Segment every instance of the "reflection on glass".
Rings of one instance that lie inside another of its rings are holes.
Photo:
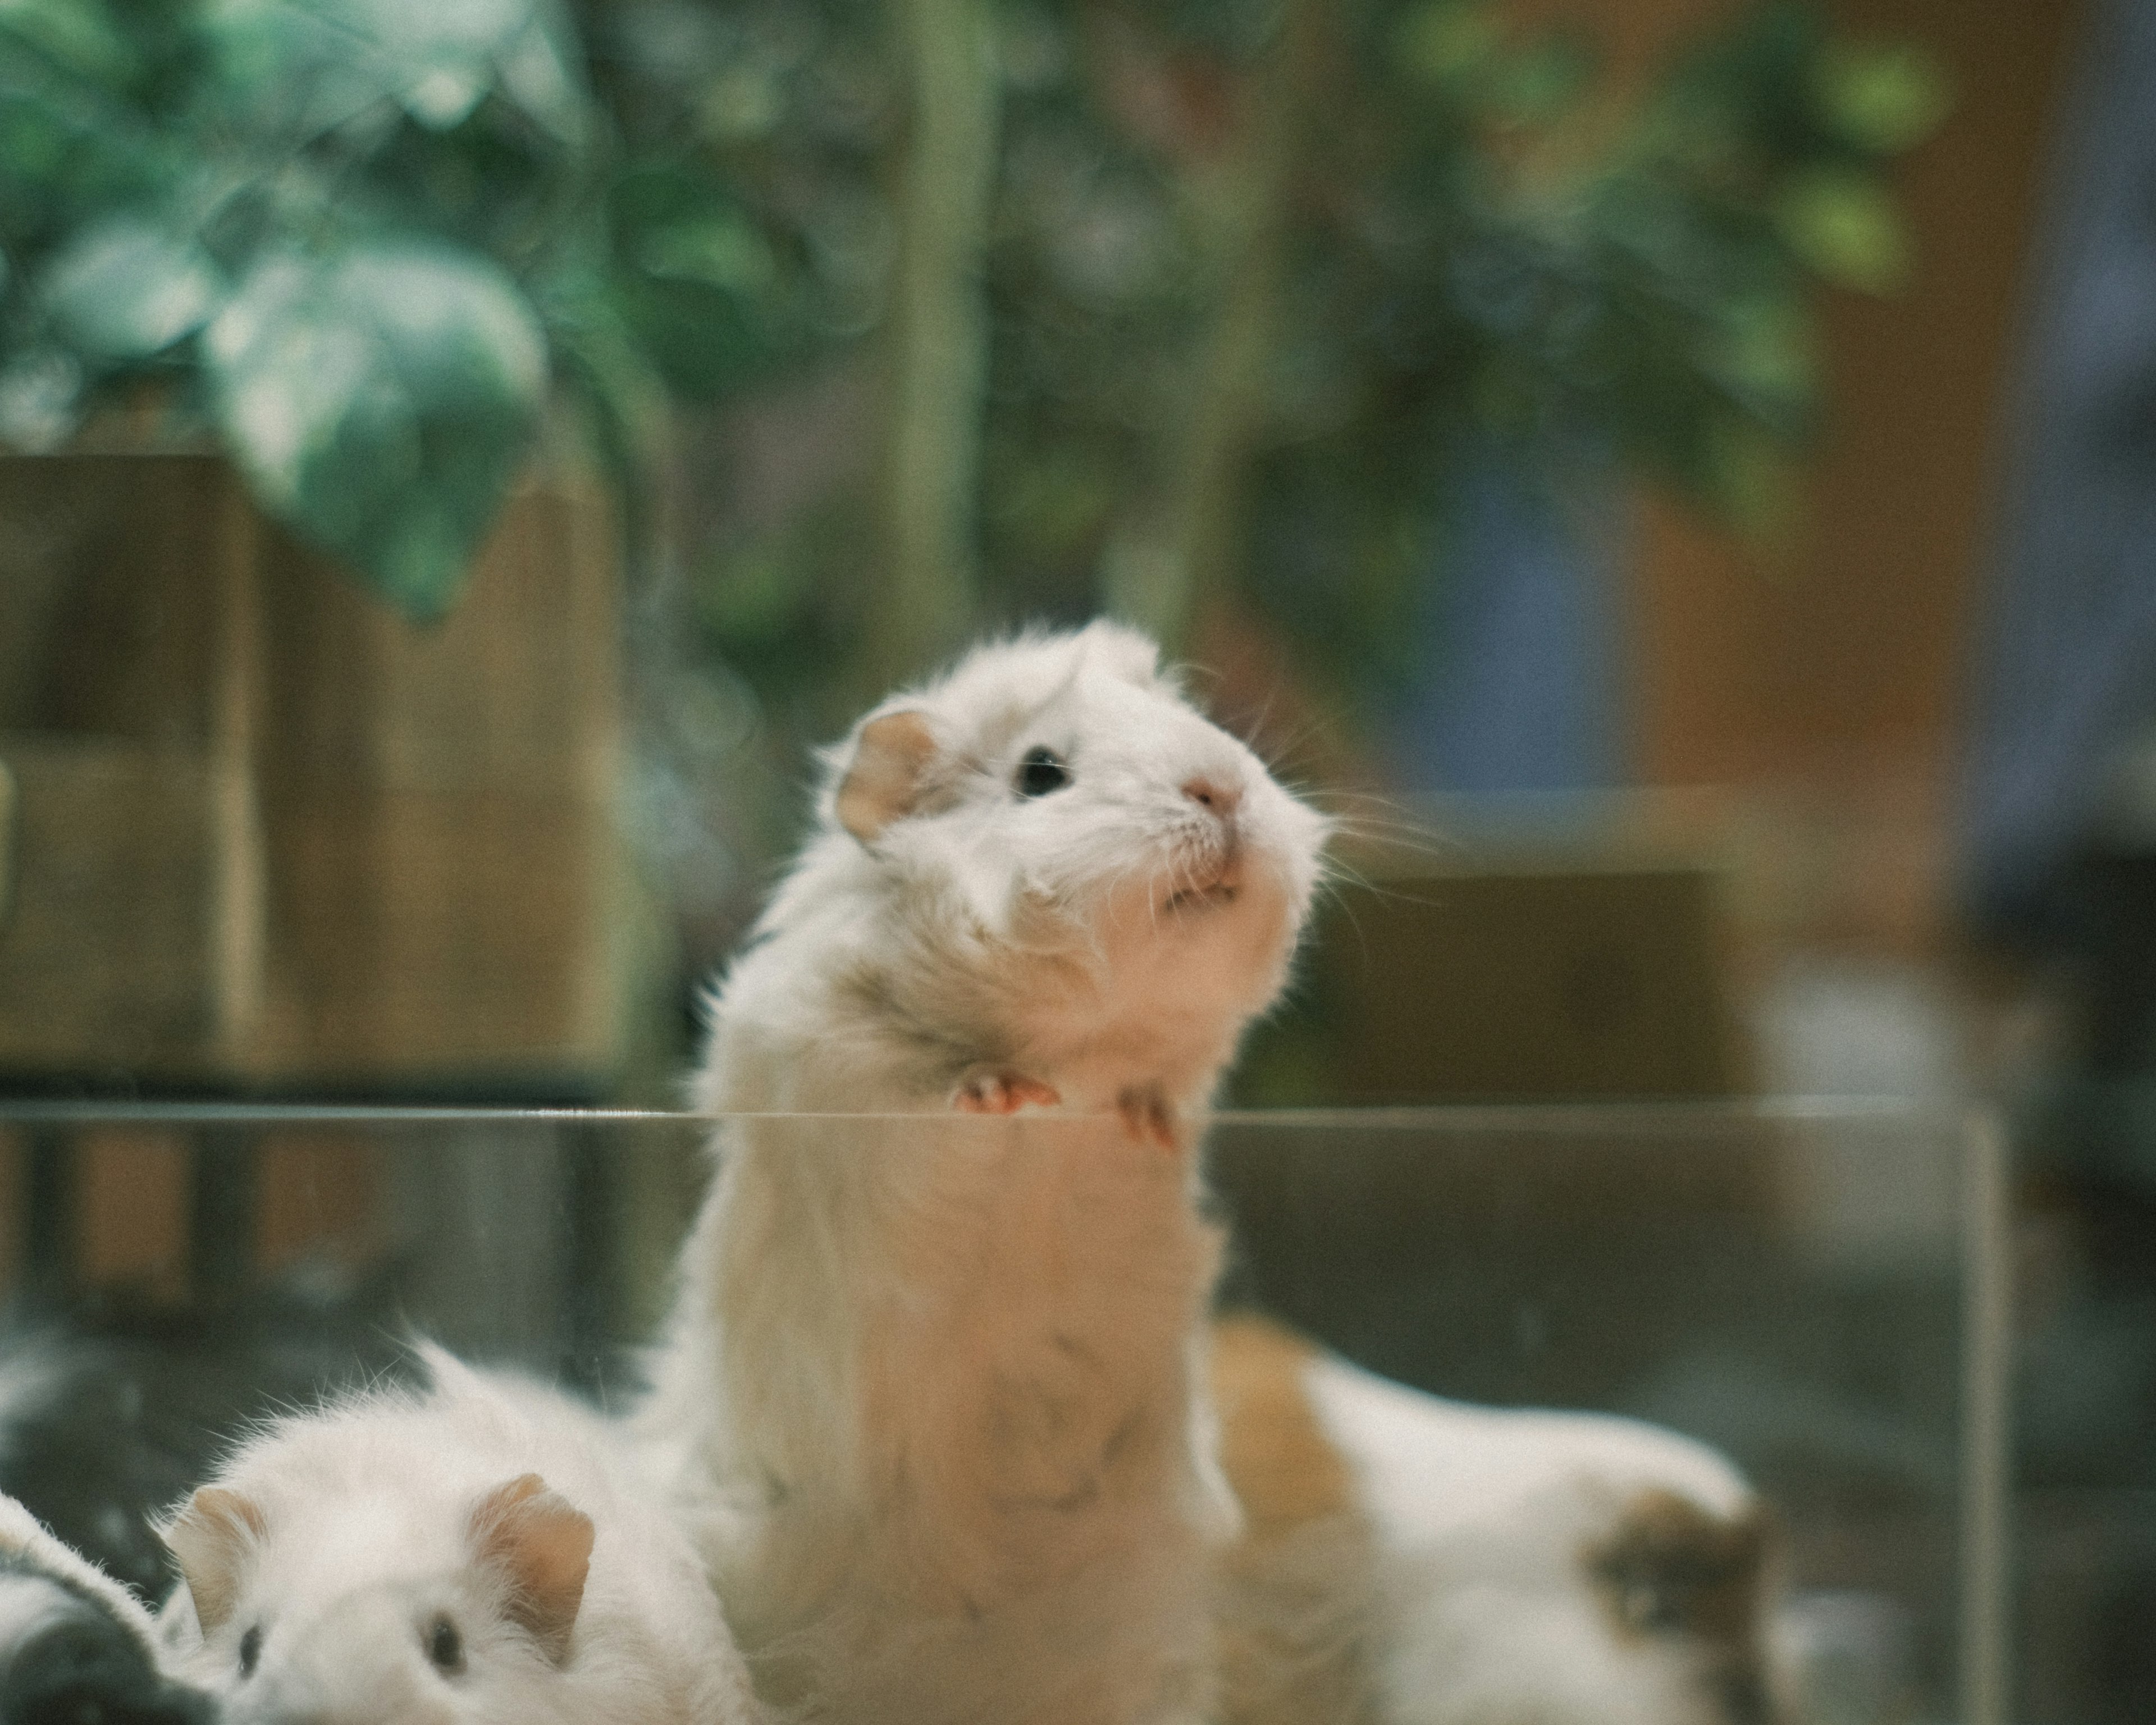
[[[1632,1108],[1223,1116],[1205,1150],[1208,1209],[1226,1224],[1220,1301],[1235,1317],[1213,1361],[1220,1430],[1199,1422],[1201,1482],[1220,1455],[1245,1503],[1220,1603],[1229,1714],[1266,1717],[1239,1645],[1281,1646],[1281,1604],[1318,1575],[1334,1609],[1372,1612],[1358,1653],[1302,1694],[1376,1698],[1388,1717],[1408,1689],[1562,1687],[1550,1653],[1519,1609],[1477,1629],[1476,1589],[1540,1587],[1620,1654],[1681,1635],[1683,1676],[1732,1721],[1794,1687],[1797,1717],[1830,1725],[1970,1717],[1971,1607],[1995,1594],[1997,1551],[1976,1537],[2002,1481],[1970,1466],[1972,1395],[1996,1394],[1996,1364],[1969,1340],[1972,1174],[1988,1166],[1958,1122],[1866,1111],[1790,1113]],[[411,1370],[398,1338],[416,1331],[470,1360],[522,1367],[633,1420],[672,1290],[671,1266],[703,1189],[708,1122],[685,1117],[16,1108],[0,1127],[0,1269],[13,1315],[0,1359],[0,1482],[114,1573],[156,1597],[173,1574],[145,1517],[180,1502],[244,1422],[330,1384]],[[1043,1168],[1146,1151],[1178,1204],[1188,1187],[1168,1152],[1127,1136],[1121,1121],[1019,1117],[761,1122],[767,1154],[830,1158],[839,1177],[874,1182],[882,1159],[956,1153],[1016,1192]],[[919,1335],[944,1340],[894,1395],[986,1381],[1009,1337],[979,1313],[942,1332],[935,1312],[915,1315]],[[1752,1537],[1718,1451],[1765,1500],[1757,1552],[1778,1578],[1755,1670],[1729,1652]],[[1085,1254],[1125,1221],[1111,1169],[1091,1195],[1103,1208],[1050,1219],[1037,1280],[1082,1283]],[[987,1400],[966,1418],[1055,1420],[1086,1404],[1089,1361],[1075,1356],[1070,1390]],[[1060,1500],[1044,1479],[958,1480],[951,1489],[1072,1506],[1088,1487],[1081,1467]],[[758,1651],[770,1625],[729,1610],[767,1689],[820,1681]],[[778,1282],[819,1245],[783,1231],[765,1240],[756,1278]],[[1486,1409],[1602,1409],[1660,1429],[1487,1415]],[[1143,1441],[1081,1430],[1076,1415],[1029,1455]],[[1450,1399],[1407,1401],[1340,1361]],[[1582,1695],[1545,1700],[1549,1718],[1595,1717]],[[942,1279],[959,1301],[978,1266],[950,1264]],[[1640,1663],[1612,1654],[1610,1682],[1639,1684]]]

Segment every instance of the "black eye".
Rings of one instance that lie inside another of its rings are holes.
[[[454,1624],[445,1615],[435,1618],[428,1632],[427,1641],[428,1656],[437,1669],[445,1673],[453,1673],[463,1668],[463,1652],[460,1635]]]
[[[1045,795],[1070,783],[1071,775],[1065,763],[1052,750],[1041,747],[1029,750],[1021,760],[1014,782],[1020,795],[1030,798]]]
[[[257,1625],[249,1627],[242,1636],[239,1647],[239,1671],[243,1679],[253,1674],[259,1662],[263,1638],[263,1628]]]

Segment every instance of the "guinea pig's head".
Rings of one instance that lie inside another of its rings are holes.
[[[203,1487],[163,1531],[181,1567],[200,1629],[200,1641],[184,1658],[186,1674],[215,1693],[228,1725],[550,1725],[584,1717],[566,1677],[594,1537],[592,1522],[534,1475],[525,1475],[469,1497],[444,1514],[418,1512],[409,1497],[265,1505],[231,1489]]]
[[[925,916],[940,909],[1021,950],[1090,943],[1116,969],[1149,963],[1171,965],[1186,982],[1200,956],[1247,1011],[1263,1005],[1276,989],[1317,881],[1326,822],[1281,788],[1250,748],[1200,715],[1159,666],[1156,645],[1132,630],[1100,622],[1073,633],[1029,636],[978,649],[939,680],[891,699],[865,718],[831,755],[823,807],[827,824],[865,850]]]
[[[1477,1470],[1453,1474],[1456,1526],[1430,1568],[1442,1582],[1416,1592],[1404,1608],[1400,1680],[1421,1699],[1432,1725],[1479,1725],[1496,1717],[1530,1725],[1771,1725],[1785,1717],[1786,1682],[1769,1639],[1778,1551],[1772,1517],[1721,1458],[1675,1434],[1602,1416],[1532,1413],[1496,1416]]]

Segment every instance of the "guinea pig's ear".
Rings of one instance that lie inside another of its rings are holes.
[[[476,1558],[499,1568],[510,1582],[507,1610],[557,1665],[566,1658],[588,1575],[595,1531],[591,1519],[547,1486],[540,1475],[526,1474],[507,1481],[488,1494],[472,1512],[468,1532]]]
[[[179,1564],[203,1631],[211,1633],[229,1616],[238,1602],[241,1574],[250,1548],[266,1533],[267,1522],[259,1507],[244,1497],[221,1487],[206,1486],[196,1491],[179,1514],[162,1532],[162,1538]]]
[[[862,726],[835,793],[834,809],[840,824],[856,839],[869,844],[894,822],[913,812],[919,803],[937,753],[937,742],[924,715],[907,709],[870,718]]]

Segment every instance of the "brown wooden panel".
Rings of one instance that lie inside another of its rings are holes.
[[[208,738],[217,616],[204,594],[232,555],[237,497],[228,469],[210,457],[72,455],[0,459],[0,729],[86,733],[169,747],[201,747]]]
[[[261,774],[272,795],[283,784],[432,791],[465,785],[547,789],[569,778],[585,783],[611,768],[617,737],[619,661],[611,520],[598,493],[566,481],[528,486],[515,497],[475,562],[465,595],[446,619],[427,628],[408,623],[274,529],[265,536],[263,603],[267,715],[258,741]]]
[[[1676,868],[1465,874],[1343,888],[1320,927],[1315,987],[1332,1014],[1340,1100],[1393,1103],[1497,1097],[1668,1097],[1733,1095],[1747,1088],[1740,1049],[1727,1009],[1717,876],[1706,870]]]
[[[81,1132],[73,1142],[78,1171],[77,1223],[80,1242],[80,1276],[91,1286],[126,1286],[165,1299],[178,1299],[187,1290],[192,1159],[184,1139],[170,1131],[108,1127]]]
[[[1842,853],[1855,872],[1821,937],[1926,953],[1949,929],[1948,831],[1971,624],[1993,519],[1994,484],[2057,75],[2081,8],[2054,0],[1839,0],[1835,23],[1856,35],[1920,39],[1938,53],[1954,79],[1958,106],[1939,135],[1912,154],[1897,176],[1917,249],[1917,277],[1900,297],[1828,296],[1824,347],[1830,413],[1798,529],[1786,545],[1743,548],[1666,501],[1647,501],[1631,578],[1639,774],[1647,783],[1765,786],[1808,806],[1826,848]]]
[[[201,1055],[213,1034],[213,962],[215,874],[208,767],[201,757],[118,742],[0,737],[0,750],[16,782],[15,886],[0,932],[0,1062],[8,1065],[163,1065]]]
[[[256,1147],[257,1236],[255,1260],[263,1273],[270,1276],[297,1261],[325,1260],[354,1267],[368,1262],[382,1248],[383,1235],[378,1147],[356,1134],[311,1133],[266,1135]]]
[[[252,510],[223,465],[205,458],[73,456],[0,461],[0,567],[12,603],[0,612],[0,754],[18,789],[8,852],[20,875],[0,921],[0,1067],[130,1070],[155,1081],[431,1082],[518,1075],[542,1082],[590,1084],[616,1061],[623,1014],[619,944],[629,880],[610,811],[618,779],[619,679],[614,531],[600,490],[570,479],[528,484],[512,498],[450,618],[429,629],[408,624]]]
[[[364,793],[282,808],[271,827],[270,847],[271,980],[259,1056],[267,1065],[342,1076],[602,1064],[607,1055],[615,999],[610,866],[613,838],[603,809],[566,792],[554,798],[485,793]]]

